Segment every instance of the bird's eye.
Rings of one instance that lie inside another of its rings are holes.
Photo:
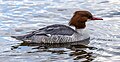
[[[91,17],[93,16],[88,16],[89,19],[93,18]]]

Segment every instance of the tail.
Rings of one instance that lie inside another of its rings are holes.
[[[31,38],[34,34],[28,34],[26,35],[16,36],[12,36],[10,37],[14,38],[18,40],[22,40],[23,41]]]
[[[11,37],[16,39],[19,40],[24,40],[25,36],[11,36]]]

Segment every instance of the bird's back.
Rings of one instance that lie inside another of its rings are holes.
[[[33,31],[30,33],[25,35],[19,36],[10,36],[19,40],[20,40],[28,42],[43,43],[57,43],[72,42],[74,39],[72,37],[73,34],[78,32],[73,29],[65,25],[55,24],[56,25],[51,25],[40,29],[38,30]]]

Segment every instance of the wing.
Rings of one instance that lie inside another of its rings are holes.
[[[31,39],[31,37],[36,36],[45,36],[58,35],[65,35],[70,36],[74,34],[72,33],[76,33],[78,32],[73,29],[65,25],[54,24],[56,25],[51,25],[40,29],[35,31],[32,31],[32,32],[25,35],[17,36],[12,36],[10,37],[15,38],[19,40],[23,40],[23,41],[27,39]]]
[[[33,34],[38,35],[49,35],[47,34],[52,35],[68,35],[69,36],[76,32],[76,33],[78,32],[73,29],[65,25],[55,24],[56,25],[51,25],[40,29],[32,32]]]

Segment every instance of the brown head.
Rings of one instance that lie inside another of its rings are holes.
[[[86,24],[84,23],[86,23],[88,19],[93,20],[104,20],[101,18],[93,17],[93,15],[88,11],[76,11],[71,19],[69,23],[70,26],[75,26],[76,29],[82,29],[86,27]]]

